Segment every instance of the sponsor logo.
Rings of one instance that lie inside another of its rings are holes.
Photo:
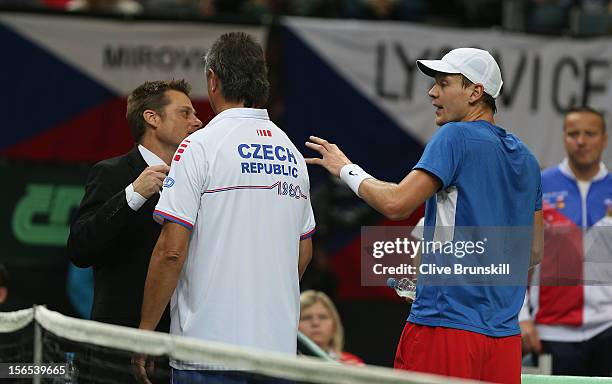
[[[542,198],[544,203],[548,204],[552,208],[561,209],[565,209],[565,200],[568,195],[568,191],[555,191],[543,193]]]
[[[170,188],[175,184],[175,180],[174,179],[170,177],[166,177],[164,181],[163,186],[165,188]]]
[[[558,195],[556,198],[556,208],[559,209],[563,209],[565,206],[564,197],[566,196],[562,195]]]

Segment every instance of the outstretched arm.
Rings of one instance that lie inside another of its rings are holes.
[[[399,184],[377,180],[355,164],[351,162],[338,146],[318,137],[311,136],[310,141],[305,143],[307,147],[321,153],[321,158],[306,158],[307,163],[322,166],[335,176],[340,178],[360,197],[375,209],[390,219],[395,220],[403,219],[408,217],[441,187],[441,183],[438,178],[423,170],[412,170]]]

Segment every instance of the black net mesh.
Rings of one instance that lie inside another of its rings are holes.
[[[133,353],[129,351],[92,344],[72,341],[58,336],[43,329],[42,333],[43,353],[43,362],[52,363],[68,363],[72,361],[75,368],[71,375],[78,377],[78,383],[97,383],[101,384],[120,383],[136,383],[132,370],[131,360]],[[167,356],[149,356],[152,361],[152,368],[148,375],[149,379],[153,384],[162,383],[170,383],[170,369]]]
[[[67,369],[52,377],[39,377],[41,383],[65,384],[88,383],[136,383],[132,361],[134,356],[148,355],[147,372],[148,379],[150,383],[213,384],[287,384],[291,383],[322,384],[450,383],[448,378],[424,377],[416,373],[407,374],[380,367],[350,367],[318,358],[297,358],[287,355],[173,336],[84,320],[70,318],[42,307],[37,307],[29,312],[5,316],[0,313],[0,363],[32,363],[39,355],[41,364],[59,364]],[[180,359],[179,363],[191,363],[204,364],[209,368],[213,365],[225,369],[176,370],[169,367],[169,358]],[[1,377],[0,383],[32,383],[34,379],[8,379]],[[308,349],[302,339],[299,344],[302,353]]]

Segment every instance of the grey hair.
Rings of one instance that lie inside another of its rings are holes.
[[[204,67],[207,77],[212,69],[221,83],[221,91],[226,100],[234,102],[243,101],[246,107],[261,107],[266,104],[269,94],[269,84],[266,65],[263,50],[259,44],[248,34],[240,32],[225,33],[217,39],[204,57]]]

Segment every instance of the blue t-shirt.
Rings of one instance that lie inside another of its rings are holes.
[[[534,212],[541,209],[541,191],[540,172],[538,162],[526,146],[515,136],[501,128],[484,121],[469,122],[452,122],[441,127],[428,143],[420,160],[414,168],[424,170],[438,178],[442,185],[441,189],[427,201],[425,213],[426,239],[435,227],[472,227],[479,228],[486,232],[488,228],[511,227],[532,228]],[[414,323],[429,326],[441,326],[466,330],[497,337],[519,334],[518,315],[524,299],[526,285],[430,285],[420,277],[416,297],[408,320]],[[530,252],[506,252],[502,249],[494,258],[528,267]],[[428,254],[423,254],[422,263],[427,263]],[[454,262],[446,258],[448,264]]]

